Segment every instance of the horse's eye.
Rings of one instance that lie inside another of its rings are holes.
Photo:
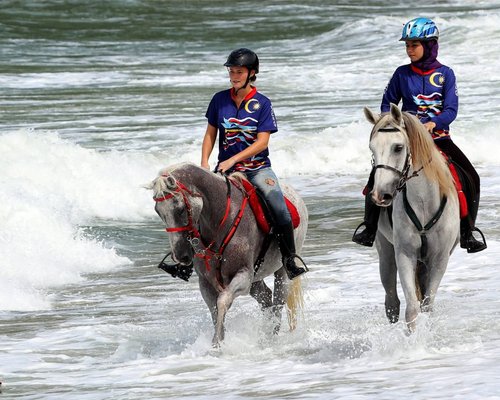
[[[404,146],[402,145],[395,145],[394,147],[394,151],[395,153],[399,153],[403,150]]]

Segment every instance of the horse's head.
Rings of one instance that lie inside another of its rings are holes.
[[[405,125],[402,113],[396,105],[391,104],[390,112],[379,115],[365,107],[364,112],[366,117],[374,126],[371,133],[369,146],[373,156],[373,165],[375,169],[374,184],[371,194],[371,198],[376,205],[384,207],[390,206],[397,191],[405,181],[410,167],[411,159],[408,136],[405,130]]]
[[[373,165],[375,169],[374,183],[371,197],[378,206],[386,207],[390,205],[397,191],[402,189],[410,179],[419,176],[421,171],[428,180],[437,184],[442,195],[449,195],[455,192],[455,185],[446,161],[439,152],[431,136],[418,118],[407,112],[403,112],[395,105],[391,103],[390,112],[377,115],[365,107],[364,111],[367,118],[374,126],[370,137],[370,148],[373,154]]]
[[[160,176],[155,179],[152,183],[151,188],[154,192],[153,197],[156,203],[155,210],[166,225],[173,257],[174,261],[182,265],[187,265],[191,263],[194,253],[192,244],[193,240],[199,240],[199,233],[197,227],[203,203],[200,195],[193,190],[189,189],[186,185],[179,181],[170,173],[166,171],[162,171]]]

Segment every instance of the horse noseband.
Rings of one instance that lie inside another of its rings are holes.
[[[420,170],[415,172],[409,177],[408,176],[411,165],[411,154],[407,152],[407,154],[404,166],[402,170],[400,170],[392,166],[385,164],[379,164],[375,165],[373,155],[372,158],[372,166],[374,170],[381,168],[382,169],[386,169],[396,173],[400,178],[397,186],[396,187],[396,191],[400,191],[405,186],[407,181],[413,177],[417,177]]]

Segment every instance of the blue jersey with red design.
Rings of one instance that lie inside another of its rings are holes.
[[[452,69],[444,65],[435,69],[423,71],[409,64],[397,68],[386,88],[382,99],[381,112],[389,112],[391,103],[398,104],[402,100],[402,110],[416,115],[423,124],[432,120],[436,125],[432,134],[434,139],[449,138],[449,124],[456,118],[458,110],[458,95],[455,76]]]
[[[276,121],[270,100],[253,88],[251,92],[247,95],[238,109],[233,98],[233,89],[224,90],[214,95],[207,109],[206,116],[209,124],[218,128],[219,140],[219,146],[218,163],[222,162],[239,153],[255,142],[259,132],[268,132],[273,133],[278,130]],[[235,164],[232,170],[241,171],[252,171],[271,166],[268,148],[252,157]]]

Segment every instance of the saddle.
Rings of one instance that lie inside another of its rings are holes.
[[[264,234],[269,234],[273,225],[271,214],[265,201],[254,186],[248,181],[242,178],[241,183],[247,195],[250,206],[253,212],[259,227]],[[300,216],[296,207],[289,199],[285,197],[286,204],[292,219],[292,223],[294,228],[298,227],[300,223]]]

